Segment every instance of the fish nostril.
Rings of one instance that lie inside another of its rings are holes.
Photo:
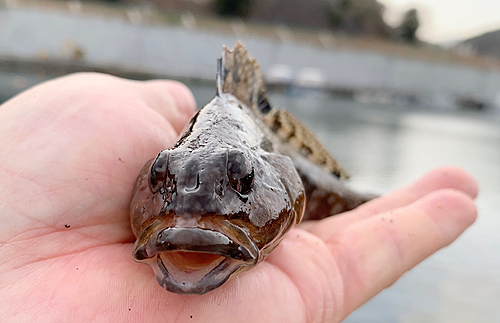
[[[221,179],[219,183],[220,184],[216,186],[215,190],[216,194],[222,197],[224,196],[225,187],[224,186],[224,179]]]
[[[187,192],[193,192],[197,191],[200,187],[201,182],[200,179],[200,174],[198,171],[196,174],[196,182],[195,186],[190,188],[188,187],[187,186],[184,190]]]
[[[162,150],[158,155],[154,161],[151,165],[149,180],[149,185],[152,192],[155,193],[159,191],[164,185],[166,181],[168,169],[168,163],[170,151],[166,150]]]
[[[254,180],[254,171],[252,163],[250,159],[241,151],[237,150],[232,151],[228,152],[227,163],[227,174],[229,179],[229,183],[232,188],[239,193],[244,195],[248,194],[251,190],[253,186]]]

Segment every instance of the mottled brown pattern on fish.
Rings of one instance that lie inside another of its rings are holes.
[[[342,179],[347,179],[349,176],[345,170],[340,165],[328,152],[315,136],[297,119],[287,111],[279,109],[281,110],[273,110],[263,118],[265,122],[271,130],[279,136],[281,140],[290,144],[302,155],[312,162],[324,169],[324,170],[333,174]]]
[[[244,46],[239,41],[232,52],[224,46],[223,55],[223,72],[224,74],[221,79],[222,83],[220,86],[223,93],[231,93],[246,105],[251,108],[255,109],[254,113],[258,114],[259,107],[258,104],[262,101],[267,101],[261,70],[255,59],[250,56]]]

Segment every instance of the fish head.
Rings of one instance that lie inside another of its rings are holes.
[[[221,140],[205,140],[203,145],[192,128],[191,136],[179,145],[161,152],[144,166],[136,183],[130,213],[133,232],[137,238],[133,251],[134,260],[148,264],[152,267],[160,285],[169,291],[181,294],[203,294],[220,286],[232,276],[254,266],[265,258],[279,243],[287,231],[301,220],[305,205],[304,188],[291,160],[287,157],[249,145],[250,140],[238,140],[239,146],[231,142],[235,135],[221,144]]]

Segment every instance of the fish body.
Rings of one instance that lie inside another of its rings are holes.
[[[220,286],[231,277],[258,264],[275,248],[293,226],[304,218],[319,219],[354,208],[371,198],[351,191],[339,178],[347,177],[346,173],[299,121],[285,111],[273,109],[268,102],[258,65],[248,54],[244,46],[238,43],[232,52],[224,48],[222,59],[218,60],[217,94],[213,100],[198,111],[190,121],[177,143],[172,148],[161,151],[155,158],[147,162],[141,171],[135,185],[130,210],[132,229],[137,238],[133,251],[134,260],[150,265],[154,270],[158,283],[167,290],[181,294],[203,294]]]

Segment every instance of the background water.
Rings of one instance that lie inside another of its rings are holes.
[[[336,99],[322,92],[292,91],[288,94],[278,93],[269,93],[272,105],[285,107],[304,122],[349,171],[352,175],[351,186],[361,190],[383,194],[408,183],[434,167],[449,164],[459,166],[471,173],[479,183],[480,195],[477,201],[479,216],[475,224],[450,246],[438,252],[406,274],[395,284],[378,295],[346,319],[347,323],[362,322],[401,322],[405,323],[422,322],[500,322],[500,218],[497,214],[500,207],[500,114],[494,112],[460,111],[438,111],[424,108],[412,108],[402,105],[387,105]],[[214,87],[194,83],[188,84],[194,93],[200,107],[212,99],[215,93]],[[39,79],[27,79],[28,86],[37,83]]]
[[[386,105],[335,99],[322,92],[303,92],[292,95],[270,93],[271,104],[287,108],[313,130],[327,147],[352,174],[351,185],[358,189],[382,194],[405,185],[432,168],[442,165],[455,165],[463,168],[474,176],[479,183],[480,193],[477,203],[479,211],[478,220],[456,242],[435,254],[406,274],[395,284],[381,293],[351,315],[345,322],[351,323],[356,322],[500,322],[500,218],[497,213],[500,208],[500,115],[494,112],[460,111],[438,111],[424,108],[412,108],[402,105]],[[211,87],[190,85],[200,107],[214,97],[214,89]]]

